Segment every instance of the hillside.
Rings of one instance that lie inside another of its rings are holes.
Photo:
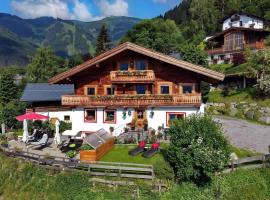
[[[76,54],[94,53],[95,42],[100,28],[105,23],[108,27],[112,42],[112,45],[116,44],[121,37],[138,22],[141,20],[137,18],[125,17],[109,17],[98,21],[90,22],[86,22],[71,20],[56,19],[49,17],[43,17],[35,19],[23,19],[13,15],[0,13],[0,66],[18,65],[23,66],[29,62],[29,56],[33,55],[36,48],[40,46],[50,46],[58,56],[67,57]]]

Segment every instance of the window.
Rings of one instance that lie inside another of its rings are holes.
[[[129,64],[127,63],[120,63],[119,66],[120,71],[128,71]]]
[[[191,83],[181,83],[179,89],[180,87],[180,94],[190,94],[194,92],[195,88],[195,84]]]
[[[116,110],[104,110],[104,123],[116,123]]]
[[[236,33],[231,33],[225,36],[224,43],[225,52],[226,51],[230,51],[239,49],[243,49],[244,47],[244,42],[243,44],[244,38],[244,36],[242,32],[234,32]]]
[[[115,93],[114,88],[115,87],[108,87],[107,90],[107,95],[114,95],[114,91]]]
[[[191,94],[193,90],[193,87],[190,85],[184,85],[183,88],[183,93],[185,94],[190,93]]]
[[[70,121],[70,115],[64,115],[64,121]]]
[[[165,113],[168,115],[166,117],[167,121],[166,123],[168,127],[174,120],[184,119],[183,118],[185,117],[185,113],[183,112],[174,112],[172,113],[170,112]]]
[[[146,70],[147,66],[147,65],[146,61],[140,60],[138,62],[137,60],[135,64],[136,70]]]
[[[170,89],[169,85],[161,85],[160,88],[160,94],[170,94]]]
[[[137,94],[146,94],[146,85],[138,85],[137,84],[136,89]]]
[[[89,87],[87,89],[87,95],[95,95],[95,88]]]
[[[96,115],[96,109],[85,109],[84,112],[84,121],[87,122],[91,122],[95,123],[97,118]]]

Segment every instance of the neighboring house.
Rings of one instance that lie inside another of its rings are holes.
[[[264,19],[253,15],[241,12],[233,13],[223,19],[223,25],[222,31],[210,37],[207,37],[206,40],[208,43],[206,50],[206,52],[208,55],[208,60],[209,64],[218,64],[236,62],[241,62],[243,59],[243,52],[245,48],[249,48],[253,50],[256,50],[265,48],[265,43],[264,41],[265,37],[269,35],[269,31],[265,30],[265,26],[269,23]]]
[[[49,84],[28,84],[21,99],[22,100],[30,103],[29,111],[34,111],[49,115],[50,118],[58,118],[61,120],[71,120],[73,131],[95,131],[101,128],[108,130],[112,126],[115,130],[114,134],[118,135],[124,127],[135,118],[139,126],[147,121],[149,127],[156,129],[160,126],[168,127],[171,120],[184,117],[193,113],[203,112],[203,105],[201,99],[200,83],[203,81],[214,83],[224,79],[224,75],[206,68],[183,61],[174,58],[127,42],[116,47],[88,61],[54,77],[49,80]]]

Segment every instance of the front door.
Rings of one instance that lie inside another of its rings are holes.
[[[135,117],[137,120],[138,128],[142,128],[144,123],[144,121],[146,118],[146,113],[145,109],[139,108],[141,109],[136,109],[135,112]]]

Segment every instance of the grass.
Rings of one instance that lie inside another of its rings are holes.
[[[136,156],[132,156],[128,155],[128,151],[136,147],[138,145],[115,145],[113,149],[102,158],[101,161],[108,162],[114,162],[133,163],[144,164],[148,164],[152,165],[159,161],[163,161],[165,162],[163,157],[161,153],[155,154],[153,157],[149,158],[145,158],[140,154]]]
[[[260,154],[256,152],[251,150],[237,147],[233,145],[230,145],[230,151],[236,153],[236,154],[238,157],[239,158],[240,158],[250,157],[255,156]]]
[[[270,105],[270,98],[263,99],[254,97],[255,95],[256,89],[254,88],[247,88],[245,89],[233,90],[226,96],[223,95],[221,91],[215,90],[217,91],[211,91],[208,95],[208,102],[221,103],[229,104],[230,103],[235,102],[239,102],[256,103],[260,106],[264,107]]]
[[[174,199],[185,200],[213,200],[218,199],[227,200],[270,199],[270,169],[239,169],[227,174],[223,174],[214,176],[212,182],[203,187],[199,187],[192,183],[188,182],[176,183],[170,182],[168,190],[160,192],[154,191],[152,187],[143,181],[134,182],[135,186],[120,186],[114,188],[99,184],[93,185],[85,173],[65,172],[57,173],[18,159],[9,158],[0,153],[0,199],[24,200],[25,199],[36,199],[43,200],[48,199],[52,200],[77,199],[116,199],[123,200],[140,199],[149,200],[153,199],[162,200],[170,200]],[[136,196],[139,190],[140,197]]]

